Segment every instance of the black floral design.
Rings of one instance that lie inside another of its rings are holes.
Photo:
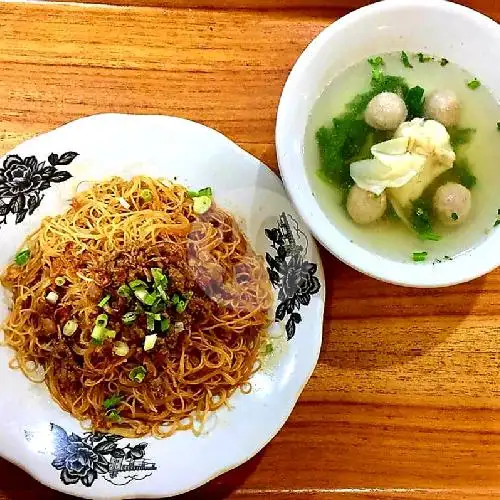
[[[82,437],[73,433],[69,435],[63,428],[55,424],[51,424],[51,430],[53,437],[55,457],[51,465],[56,469],[61,471],[60,478],[65,485],[81,483],[87,487],[91,487],[95,480],[101,475],[108,481],[120,485],[127,484],[133,480],[140,480],[152,474],[144,471],[152,471],[157,469],[155,464],[144,459],[147,443],[140,443],[134,446],[127,445],[120,447],[118,443],[124,438],[117,435],[87,432]],[[129,472],[134,471],[141,473],[142,477],[138,474],[129,474],[123,483],[113,481],[122,472]]]
[[[264,230],[276,254],[265,253],[268,266],[268,273],[272,284],[278,291],[278,304],[275,314],[275,321],[282,321],[288,316],[286,324],[287,339],[290,340],[295,335],[296,325],[302,321],[301,313],[296,312],[303,306],[310,304],[311,296],[319,292],[321,286],[319,280],[315,275],[317,271],[317,264],[306,261],[307,249],[307,238],[300,229],[298,223],[291,215],[283,213],[279,217],[277,227]],[[304,240],[304,245],[299,244],[300,240]]]
[[[54,153],[49,156],[47,166],[45,161],[39,162],[35,156],[21,157],[17,155],[8,155],[0,168],[0,225],[7,223],[7,218],[9,214],[15,215],[15,223],[20,224],[28,215],[32,215],[39,206],[44,196],[41,192],[48,189],[52,183],[61,183],[71,178],[71,174],[64,170],[57,170],[56,166],[70,164],[78,154],[74,152],[66,152],[60,156]]]

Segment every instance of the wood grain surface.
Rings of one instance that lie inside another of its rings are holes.
[[[319,364],[287,424],[269,446],[246,464],[187,495],[183,499],[327,499],[331,498],[414,499],[493,498],[500,496],[500,271],[465,285],[439,290],[411,290],[384,284],[358,274],[323,251],[327,291],[324,342]],[[77,118],[100,112],[175,114],[214,127],[276,170],[274,131],[276,108],[287,74],[300,52],[319,31],[350,9],[368,3],[361,0],[213,0],[145,0],[115,0],[116,6],[52,3],[0,3],[0,152],[5,152],[23,140]],[[0,461],[0,500],[69,499],[40,485],[17,467]],[[471,0],[464,3],[500,20],[500,0]]]

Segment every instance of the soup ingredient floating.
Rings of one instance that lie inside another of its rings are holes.
[[[315,134],[320,158],[320,176],[341,191],[344,206],[353,223],[362,226],[371,226],[381,223],[405,226],[422,240],[436,242],[451,230],[457,229],[468,221],[475,202],[471,192],[477,181],[464,148],[474,138],[475,128],[461,127],[462,107],[456,92],[448,88],[426,89],[419,85],[411,87],[403,76],[385,74],[385,57],[377,56],[368,60],[372,71],[370,88],[347,103],[343,113],[333,118],[331,126],[320,127]],[[405,71],[412,72],[416,64],[433,64],[444,67],[450,63],[445,59],[437,59],[423,54],[411,55],[402,52],[400,59]],[[468,84],[472,91],[479,86]],[[426,260],[419,256],[415,261],[420,262]]]

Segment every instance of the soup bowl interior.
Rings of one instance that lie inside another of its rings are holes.
[[[373,277],[400,285],[420,287],[440,287],[465,282],[485,274],[500,265],[500,232],[494,229],[482,242],[448,261],[436,265],[432,262],[399,262],[373,253],[351,241],[324,213],[313,193],[307,176],[304,155],[304,136],[313,105],[330,82],[350,66],[373,55],[398,51],[423,52],[446,58],[475,75],[489,90],[498,102],[500,98],[500,82],[494,62],[500,50],[500,29],[494,21],[468,8],[440,0],[386,0],[353,12],[325,29],[301,55],[290,74],[283,91],[278,110],[276,138],[279,165],[284,183],[297,209],[316,237],[329,251],[350,266]]]

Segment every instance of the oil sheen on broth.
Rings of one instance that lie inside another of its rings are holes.
[[[467,84],[475,77],[453,63],[436,58],[422,62],[417,55],[408,54],[412,69],[402,63],[401,53],[381,55],[384,63],[380,68],[383,74],[404,77],[409,87],[420,86],[425,90],[425,97],[437,90],[452,90],[458,98],[461,108],[458,127],[476,129],[468,143],[460,147],[460,156],[468,159],[471,171],[477,180],[471,189],[472,203],[470,212],[466,221],[458,227],[448,227],[433,219],[433,233],[440,235],[439,241],[422,240],[420,236],[400,220],[395,220],[385,216],[376,222],[364,225],[355,224],[345,209],[345,193],[319,176],[320,159],[316,133],[321,126],[331,126],[332,118],[342,115],[346,106],[355,96],[368,90],[372,76],[372,68],[366,60],[351,67],[333,79],[314,105],[305,135],[304,150],[308,176],[313,193],[324,212],[341,231],[355,243],[382,256],[399,261],[410,261],[414,252],[427,252],[426,261],[438,261],[446,257],[452,257],[480,243],[494,226],[500,204],[497,187],[500,182],[500,131],[496,128],[500,118],[499,105],[484,85],[472,89]],[[440,185],[439,176],[434,184]]]

